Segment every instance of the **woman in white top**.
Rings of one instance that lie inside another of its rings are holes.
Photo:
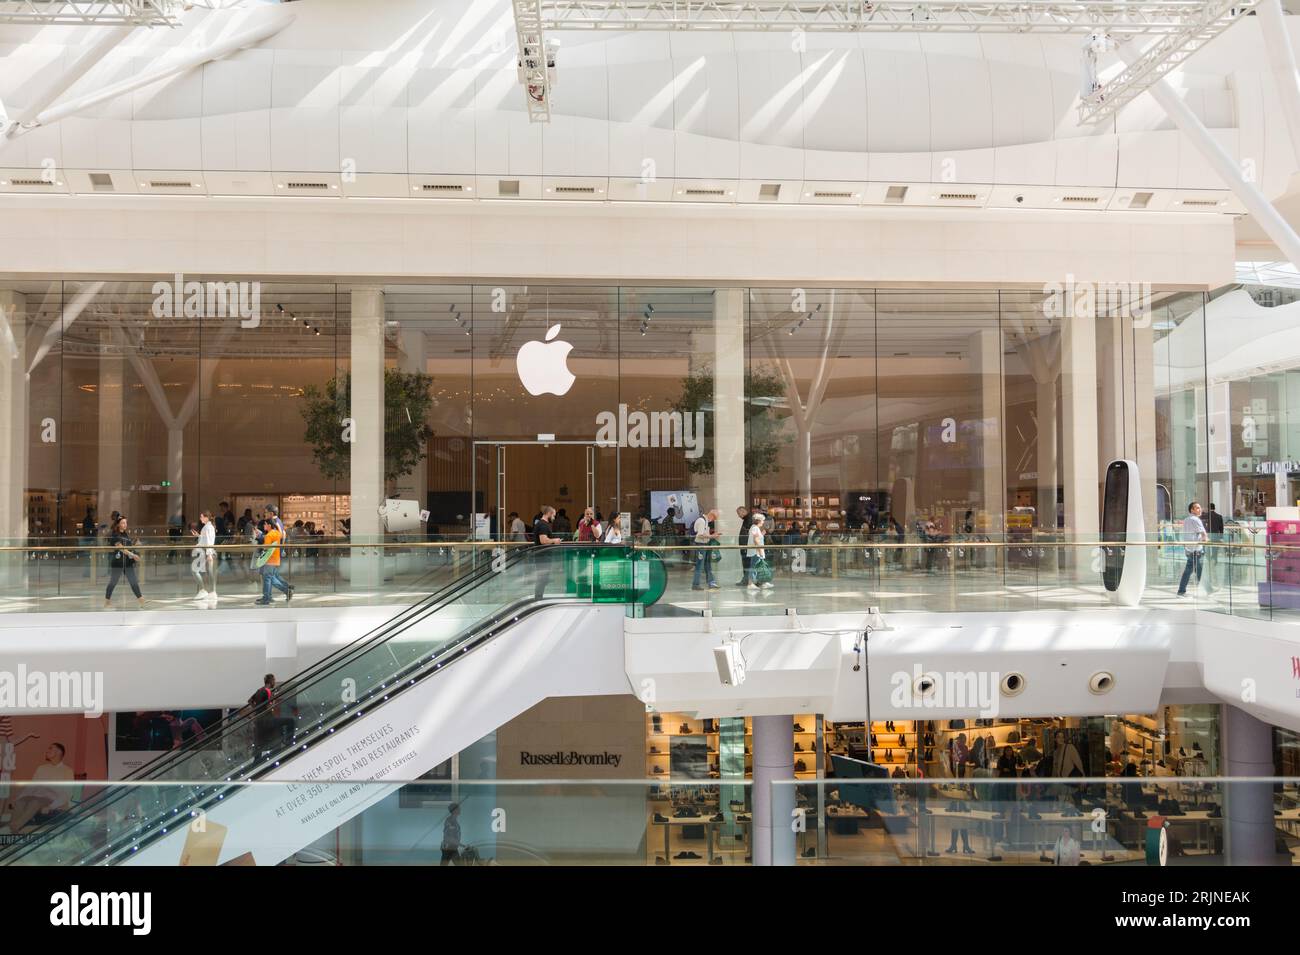
[[[610,518],[604,537],[604,542],[608,544],[619,544],[623,543],[623,538],[620,514],[616,514]]]
[[[765,515],[759,513],[753,515],[752,521],[749,532],[749,539],[748,554],[750,558],[750,578],[746,589],[757,592],[760,588],[757,582],[760,561],[765,563],[765,551],[763,547],[765,536],[764,527]],[[762,583],[762,589],[773,589],[773,584],[769,581]]]
[[[201,529],[196,535],[198,539],[198,545],[192,552],[191,570],[198,581],[199,590],[194,599],[196,603],[215,602],[217,598],[215,567],[215,525],[212,520],[211,512],[205,510],[200,513]],[[210,582],[210,593],[205,584],[205,579]]]

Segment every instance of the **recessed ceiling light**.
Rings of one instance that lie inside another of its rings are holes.
[[[277,183],[276,188],[283,189],[284,187],[283,183]]]
[[[337,189],[340,187],[336,184],[331,184],[330,188],[333,189]]]

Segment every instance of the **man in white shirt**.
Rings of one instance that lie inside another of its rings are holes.
[[[510,522],[509,532],[511,541],[520,542],[527,542],[527,534],[525,524],[516,511],[509,514]]]
[[[693,539],[697,545],[692,589],[698,591],[706,589],[701,583],[702,577],[707,580],[707,587],[711,590],[720,588],[714,577],[711,543],[718,538],[720,533],[710,527],[711,523],[716,522],[718,515],[716,510],[711,510],[695,520],[693,527]]]
[[[1198,502],[1194,501],[1189,504],[1187,516],[1184,520],[1182,534],[1186,556],[1186,564],[1181,578],[1177,596],[1184,598],[1193,570],[1199,587],[1202,574],[1203,543],[1209,538],[1201,518],[1202,509]]]

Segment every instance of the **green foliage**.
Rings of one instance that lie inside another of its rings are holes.
[[[785,399],[784,384],[778,375],[760,369],[747,372],[745,382],[745,427],[746,431],[745,480],[752,480],[777,470],[780,448],[790,440],[783,432],[782,421],[776,414],[775,403]],[[686,463],[693,474],[712,474],[714,469],[713,413],[714,377],[710,371],[683,378],[682,392],[674,404],[674,409],[684,414],[704,411],[705,454]]]
[[[425,446],[434,433],[425,423],[432,404],[432,376],[420,372],[406,373],[387,367],[384,374],[385,396],[384,481],[392,481],[412,471],[425,455]],[[328,381],[322,390],[312,385],[304,389],[302,415],[306,425],[304,439],[310,447],[323,476],[333,479],[348,477],[352,442],[345,440],[344,419],[349,418],[351,378],[349,374]]]

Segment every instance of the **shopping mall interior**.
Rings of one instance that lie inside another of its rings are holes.
[[[980,869],[1290,866],[1300,855],[1300,6],[1278,0],[1225,3],[568,3],[557,0],[134,0],[82,3],[0,1],[0,865],[66,866],[751,865]]]

